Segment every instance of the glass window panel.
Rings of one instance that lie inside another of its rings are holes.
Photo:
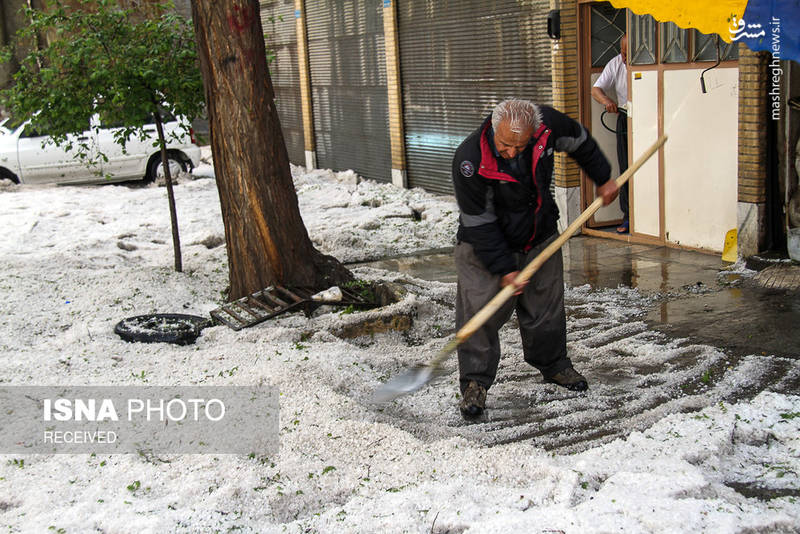
[[[626,11],[622,9],[616,9],[608,2],[597,3],[591,6],[591,43],[592,67],[603,67],[614,57],[619,53],[619,41],[625,32],[625,19]]]
[[[631,19],[630,34],[629,36],[631,51],[629,63],[633,65],[641,65],[654,64],[656,60],[655,50],[656,46],[655,34],[656,28],[656,23],[652,16],[648,15],[632,15]]]
[[[694,43],[692,61],[717,61],[717,39],[719,37],[715,34],[704,34],[696,30],[692,30]],[[720,57],[722,61],[729,60],[735,60],[739,58],[738,47],[736,43],[728,43],[719,38]]]
[[[47,130],[43,128],[35,128],[31,125],[27,125],[24,129],[20,135],[21,138],[31,138],[47,136]]]
[[[680,28],[674,23],[671,22],[661,23],[660,32],[661,63],[679,63],[688,61],[688,34],[687,30]]]

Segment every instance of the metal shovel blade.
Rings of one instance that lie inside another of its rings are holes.
[[[426,364],[419,364],[396,376],[380,386],[375,390],[370,398],[370,402],[377,404],[391,401],[401,396],[415,392],[435,378],[442,376],[446,372],[442,364],[449,354],[454,352],[460,341],[456,339],[451,341],[430,361]]]
[[[391,379],[376,389],[370,398],[370,402],[375,403],[383,403],[391,401],[400,396],[414,392],[421,388],[431,380],[435,375],[433,368],[426,365],[418,365]]]

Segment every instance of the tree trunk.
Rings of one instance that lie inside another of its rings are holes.
[[[157,130],[163,170],[164,170],[170,216],[173,241],[174,261],[174,267],[176,272],[182,272],[182,259],[177,216],[174,193],[171,174],[167,152],[161,116],[157,106],[154,106],[153,114],[155,119]]]
[[[7,8],[5,0],[0,0],[0,47],[5,47],[11,44],[12,39],[11,37],[12,31],[7,27],[9,18],[10,17],[6,14]],[[9,63],[0,63],[0,89],[4,89],[9,86],[13,75],[18,69],[16,57],[12,54]],[[3,109],[0,105],[0,116],[2,116]]]
[[[257,0],[235,0],[228,2],[213,0],[192,0],[192,12],[208,111],[213,159],[225,230],[229,266],[230,288],[229,299],[235,299],[275,284],[323,289],[352,279],[351,273],[334,258],[323,255],[313,247],[301,217],[267,67],[265,45]]]

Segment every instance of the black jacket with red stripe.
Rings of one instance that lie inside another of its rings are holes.
[[[503,170],[509,167],[495,151],[491,134],[491,115],[486,119],[481,127],[464,140],[455,152],[452,169],[456,197],[460,210],[458,240],[470,243],[490,273],[503,275],[518,269],[513,253],[524,252],[553,235],[557,231],[558,209],[550,191],[554,164],[554,151],[567,152],[585,171],[598,186],[608,181],[611,167],[596,142],[581,124],[551,107],[543,105],[539,107],[541,122],[519,161],[530,162],[531,170],[520,180]]]

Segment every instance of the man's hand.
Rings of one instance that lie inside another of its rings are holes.
[[[603,205],[606,206],[608,205],[616,199],[619,192],[619,188],[616,183],[616,180],[610,178],[606,183],[598,187],[596,191],[597,196],[603,198]]]
[[[516,290],[513,295],[520,295],[529,281],[527,280],[519,284],[515,284],[514,282],[516,278],[519,274],[519,271],[514,271],[503,276],[501,280],[501,287],[505,287],[509,285],[515,286]]]
[[[599,87],[592,87],[591,92],[591,97],[599,103],[604,106],[605,110],[609,113],[617,113],[618,110],[617,105],[611,98],[607,96],[603,90]]]

